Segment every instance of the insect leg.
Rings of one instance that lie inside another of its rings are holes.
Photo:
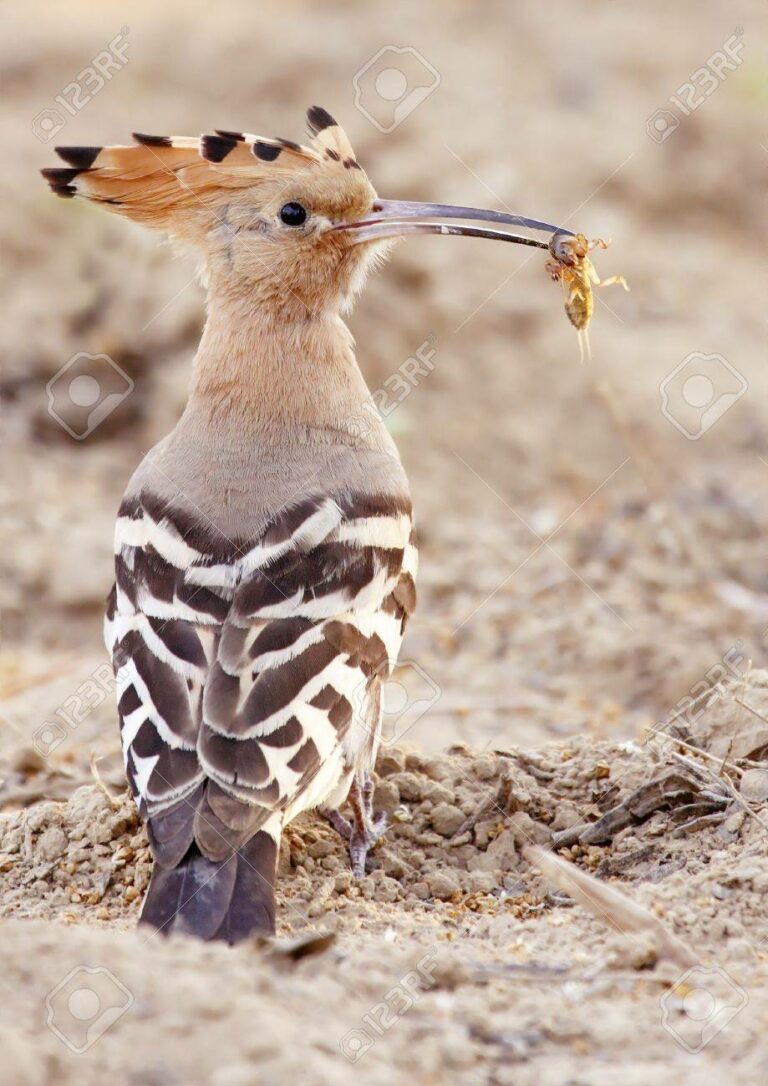
[[[605,280],[596,280],[597,285],[604,287],[611,285],[621,285],[625,291],[629,291],[629,287],[624,277],[620,275],[615,275]]]

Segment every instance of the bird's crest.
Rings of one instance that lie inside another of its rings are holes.
[[[266,138],[245,133],[221,130],[197,138],[156,136],[134,133],[135,146],[61,147],[54,149],[68,166],[42,170],[53,191],[63,197],[82,197],[132,220],[180,236],[198,236],[226,218],[229,206],[254,202],[262,204],[297,181],[338,214],[360,215],[376,195],[358,162],[346,134],[329,113],[318,105],[308,109],[309,146],[280,138]]]

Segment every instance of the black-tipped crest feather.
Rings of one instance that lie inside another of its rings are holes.
[[[102,149],[100,146],[81,147],[73,146],[57,146],[54,149],[61,159],[79,170],[86,169],[92,166],[94,161]]]
[[[309,108],[307,115],[307,120],[309,129],[312,135],[317,135],[326,128],[337,125],[337,121],[322,107],[314,105]]]
[[[48,182],[52,191],[57,195],[64,197],[72,197],[76,195],[76,189],[72,182],[83,170],[72,168],[59,168],[55,167],[41,169],[41,174]]]
[[[281,153],[282,149],[281,147],[259,140],[254,143],[253,150],[255,156],[263,161],[274,161]]]
[[[172,147],[172,139],[167,136],[158,136],[135,132],[133,132],[132,137],[136,142],[144,146],[165,147]]]
[[[200,143],[200,152],[203,158],[214,163],[220,163],[234,148],[238,146],[238,140],[220,135],[202,135]]]

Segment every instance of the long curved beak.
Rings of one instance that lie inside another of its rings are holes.
[[[541,221],[522,216],[489,210],[455,205],[377,199],[369,216],[356,222],[339,224],[333,229],[353,232],[355,243],[390,238],[397,238],[420,234],[437,234],[488,238],[548,249],[548,243],[505,231],[472,226],[461,226],[443,222],[422,221],[439,217],[480,221],[519,226],[552,234],[574,235],[572,231]]]

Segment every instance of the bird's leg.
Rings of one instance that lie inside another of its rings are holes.
[[[351,840],[353,829],[352,824],[337,809],[321,808],[320,812],[341,837],[348,841]]]
[[[352,811],[352,820],[345,818],[340,811],[324,808],[320,811],[340,836],[349,842],[349,851],[353,874],[358,878],[365,874],[365,864],[368,852],[378,841],[386,830],[388,821],[386,813],[382,813],[376,818],[373,813],[374,782],[370,776],[353,778],[348,797],[348,801]]]
[[[349,800],[353,815],[352,830],[349,842],[349,851],[353,875],[358,879],[365,875],[365,865],[368,852],[377,842],[385,831],[387,822],[386,813],[374,819],[372,805],[374,787],[372,779],[367,776],[363,778],[354,778],[350,789]]]
[[[368,826],[376,835],[376,841],[383,835],[387,828],[388,824],[388,819],[385,812],[381,812],[378,817],[374,817],[373,808],[374,784],[373,779],[369,776],[365,777],[362,790],[363,804]]]

